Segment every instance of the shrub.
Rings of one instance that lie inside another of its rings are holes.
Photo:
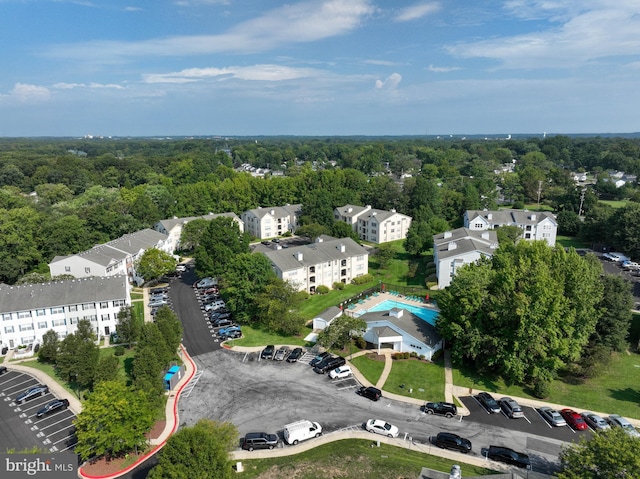
[[[363,349],[366,348],[366,340],[361,336],[357,336],[355,339],[355,344],[359,349]]]
[[[333,283],[333,289],[336,290],[343,290],[345,287],[345,283],[340,282],[337,282]]]
[[[373,281],[373,275],[369,274],[365,274],[365,275],[360,276],[353,279],[352,282],[357,285],[364,284]]]
[[[410,353],[410,357],[416,357],[418,356],[417,352],[413,351],[411,352]]]
[[[123,356],[125,353],[125,347],[121,345],[118,346],[114,348],[114,355],[117,356]]]
[[[329,289],[327,286],[323,285],[320,285],[316,287],[316,293],[319,294],[325,294],[329,293]]]
[[[543,379],[537,379],[534,381],[533,394],[534,396],[540,399],[545,399],[550,396],[551,388],[551,382],[547,380]]]
[[[409,352],[405,352],[404,354],[403,352],[404,359],[408,359],[410,358],[410,354]]]
[[[422,360],[426,359],[425,358],[425,356],[426,355],[423,354],[419,355],[419,358]]]
[[[438,361],[443,355],[443,351],[444,350],[440,349],[433,354],[431,360],[433,362]]]

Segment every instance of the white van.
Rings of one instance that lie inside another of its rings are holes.
[[[315,437],[319,437],[322,433],[322,428],[317,422],[313,422],[306,420],[301,420],[284,426],[284,438],[287,443],[291,445],[294,445],[301,441]]]

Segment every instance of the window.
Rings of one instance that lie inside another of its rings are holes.
[[[95,303],[86,303],[82,304],[82,310],[91,310],[95,309]]]
[[[357,261],[363,261],[364,259],[364,255],[361,255],[357,256]]]
[[[123,299],[119,300],[114,300],[113,302],[113,306],[116,307],[121,307],[125,306],[125,300],[121,300]]]
[[[45,321],[40,321],[42,322],[38,322],[38,329],[46,329],[47,327],[47,322]]]
[[[100,302],[100,307],[101,309],[105,309],[108,308],[108,302],[104,301],[106,302]]]
[[[20,331],[29,331],[34,329],[33,326],[33,324],[22,324],[24,325],[20,325],[19,328]]]
[[[70,305],[72,306],[68,306],[68,311],[71,312],[73,311],[74,312],[78,310],[78,305]]]
[[[54,327],[58,326],[62,326],[66,325],[66,321],[67,320],[63,319],[52,320],[52,326]]]
[[[97,322],[97,315],[88,315],[90,316],[86,316],[82,319],[88,320],[92,322]]]
[[[543,233],[543,235],[541,235],[545,238],[547,238],[551,236],[550,233]]]
[[[5,313],[1,315],[3,316],[2,317],[3,321],[8,321],[12,319],[11,313]]]
[[[481,223],[476,223],[472,226],[476,229],[480,229],[483,228],[483,224]]]
[[[90,267],[85,267],[85,272],[86,274],[90,274],[91,270],[90,272]]]
[[[14,326],[6,326],[4,329],[4,330],[6,334],[13,333],[14,331]]]
[[[43,309],[38,309],[40,310],[36,310],[36,316],[45,316],[46,314],[45,310]]]
[[[22,338],[21,339],[21,344],[26,345],[31,344],[35,341],[35,337],[24,337]]]
[[[18,312],[18,319],[32,318],[31,317],[31,312],[29,311],[21,311],[23,312]]]
[[[77,324],[78,320],[79,322],[79,317],[71,317],[73,318],[69,318],[69,323],[70,325]]]
[[[65,266],[65,272],[71,272],[71,267],[69,266]]]
[[[54,307],[50,309],[51,314],[55,314],[64,313],[64,308],[62,307]]]
[[[105,314],[101,315],[101,320],[104,321],[109,321],[110,317],[110,315],[108,314]]]

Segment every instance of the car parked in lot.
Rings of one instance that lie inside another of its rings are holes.
[[[168,301],[165,299],[156,299],[149,302],[148,305],[151,308],[158,308],[160,307],[168,304]]]
[[[273,359],[273,358],[275,351],[275,346],[273,345],[268,345],[262,350],[261,355],[261,359]]]
[[[350,377],[352,375],[352,371],[350,367],[348,366],[341,366],[339,367],[334,369],[330,371],[328,375],[330,379],[338,379]]]
[[[365,429],[369,432],[383,435],[389,437],[394,438],[398,437],[399,429],[395,426],[390,424],[383,420],[377,419],[369,419],[365,425]]]
[[[184,264],[178,264],[176,267],[176,272],[180,273],[185,272],[186,272],[187,268],[188,267]]]
[[[422,408],[425,413],[430,414],[435,414],[442,415],[448,418],[450,418],[457,415],[457,408],[455,404],[446,402],[426,402]]]
[[[217,286],[217,280],[211,277],[207,277],[193,283],[194,288],[202,289],[203,288],[211,288],[209,287]]]
[[[475,397],[478,401],[487,412],[492,413],[500,413],[501,411],[500,407],[497,402],[492,395],[486,392],[481,392]]]
[[[220,310],[226,307],[225,301],[221,300],[215,300],[215,301],[208,303],[207,302],[204,306],[205,311],[215,311]]]
[[[169,289],[168,287],[156,287],[158,288],[153,288],[149,291],[151,295],[154,295],[164,293],[168,293]]]
[[[567,424],[565,420],[561,414],[556,410],[552,408],[547,406],[543,406],[538,409],[539,414],[551,425],[557,427],[566,426]]]
[[[242,337],[242,331],[238,329],[239,330],[234,330],[226,331],[222,334],[219,335],[220,339],[224,341],[230,339],[236,339]]]
[[[249,451],[253,451],[255,449],[272,449],[278,445],[279,441],[277,434],[270,434],[262,432],[253,432],[246,434],[242,441],[242,448]]]
[[[69,401],[66,399],[56,399],[49,402],[44,407],[37,411],[36,417],[40,418],[53,412],[66,409],[69,405]]]
[[[619,263],[621,263],[625,261],[629,261],[631,260],[627,256],[622,253],[616,252],[609,252],[611,253],[606,253],[602,255],[603,258],[607,260]]]
[[[586,411],[581,413],[581,415],[589,427],[596,431],[601,431],[610,429],[610,424],[605,421],[602,417],[596,414],[591,412]]]
[[[314,367],[319,363],[331,355],[330,354],[329,352],[325,351],[315,356],[310,362],[310,366]]]
[[[339,356],[337,357],[333,357],[326,362],[322,362],[315,367],[313,371],[319,374],[324,374],[332,370],[342,366],[346,364],[345,358]]]
[[[291,363],[296,362],[298,361],[300,357],[304,354],[303,350],[301,347],[297,347],[292,350],[292,351],[287,358],[286,361]]]
[[[241,327],[239,326],[230,326],[223,328],[219,329],[217,334],[220,336],[228,335],[237,331],[237,332],[241,332]]]
[[[31,399],[45,395],[49,392],[48,386],[43,384],[38,385],[29,388],[15,398],[17,403],[22,403]]]
[[[582,416],[575,411],[569,408],[565,408],[560,411],[560,413],[570,427],[575,430],[584,430],[588,429],[588,427]]]
[[[463,453],[467,453],[472,450],[472,446],[471,442],[467,439],[455,434],[447,432],[441,432],[432,439],[432,443],[436,446],[445,449],[449,449],[458,451]]]
[[[626,260],[622,262],[621,267],[626,270],[631,271],[636,271],[640,270],[640,264],[637,264],[639,263],[628,260]]]
[[[512,418],[524,418],[524,412],[521,407],[516,401],[509,397],[502,397],[498,402],[503,412],[507,417]]]
[[[232,318],[232,313],[228,311],[215,311],[209,314],[210,321],[212,321],[224,319],[228,319]]]
[[[0,366],[0,375],[1,375],[7,372],[8,370],[6,366]]]
[[[531,469],[531,463],[528,455],[521,453],[509,448],[500,446],[492,446],[487,449],[487,458],[493,460],[523,468]]]
[[[286,346],[281,346],[276,352],[274,356],[274,360],[278,361],[282,361],[285,360],[289,352],[289,348]]]
[[[232,319],[228,318],[218,318],[210,321],[213,327],[226,327],[234,325],[234,321]]]
[[[369,399],[373,401],[378,401],[382,396],[382,392],[378,388],[372,387],[367,387],[361,386],[359,390],[357,390],[357,394],[361,396]]]
[[[630,422],[626,419],[616,414],[613,414],[608,416],[607,420],[612,427],[619,427],[623,429],[629,436],[634,437],[640,437],[640,434]]]

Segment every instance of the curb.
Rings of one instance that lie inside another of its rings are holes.
[[[124,469],[110,475],[96,476],[83,473],[81,465],[78,469],[78,477],[89,479],[100,479],[117,478],[129,472],[145,462],[159,451],[166,443],[169,437],[173,435],[179,423],[177,410],[179,398],[182,391],[189,383],[197,371],[197,367],[195,363],[191,358],[182,344],[180,345],[183,355],[191,364],[191,371],[190,375],[186,376],[186,379],[178,389],[173,397],[169,398],[173,400],[173,425],[168,435],[166,426],[161,436],[167,434],[166,438],[149,452],[133,464]],[[168,426],[170,421],[166,421]]]

